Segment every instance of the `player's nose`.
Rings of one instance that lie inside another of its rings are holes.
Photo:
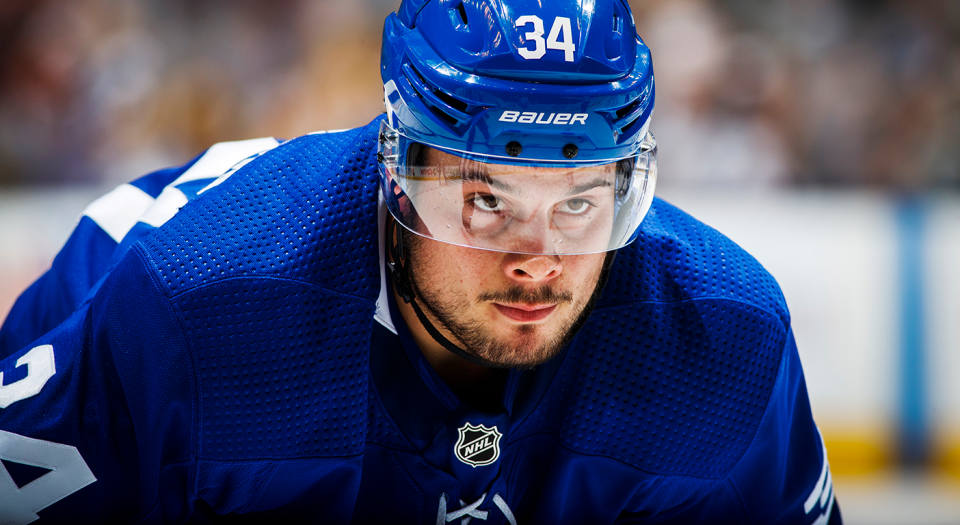
[[[551,280],[559,276],[562,271],[562,259],[557,255],[538,255],[509,253],[504,255],[503,264],[503,270],[508,278],[523,283],[537,283]]]

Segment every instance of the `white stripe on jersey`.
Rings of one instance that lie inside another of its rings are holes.
[[[187,204],[188,200],[184,193],[172,185],[168,185],[158,197],[153,205],[146,212],[140,220],[140,221],[155,227],[159,227],[174,216],[183,206]]]
[[[211,146],[197,162],[187,170],[170,185],[176,186],[189,181],[208,178],[215,178],[224,174],[239,162],[274,148],[279,145],[278,141],[271,137],[220,143]]]
[[[831,489],[829,501],[824,512],[814,521],[812,525],[825,525],[829,522],[833,507],[835,499],[834,498],[834,493]]]
[[[140,221],[158,228],[175,215],[188,201],[187,196],[175,186],[200,179],[213,179],[232,172],[264,152],[277,147],[279,143],[276,139],[268,137],[241,141],[218,143],[209,148],[194,164],[163,190],[157,199],[153,199],[150,195],[130,184],[124,184],[90,204],[82,214],[90,218],[119,244],[129,231]],[[225,176],[207,186],[204,190],[208,189],[223,181]]]
[[[824,510],[815,521],[813,525],[825,525],[829,520],[834,502],[834,493],[832,483],[832,473],[830,472],[826,447],[819,429],[817,429],[820,440],[821,441],[823,462],[821,474],[813,490],[809,495],[804,505],[805,514],[809,514],[819,504],[819,508]]]
[[[93,220],[118,244],[140,219],[147,210],[154,204],[155,200],[145,192],[129,184],[123,184],[93,202],[82,213]]]

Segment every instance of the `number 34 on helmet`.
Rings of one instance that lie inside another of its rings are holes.
[[[585,254],[618,249],[636,238],[638,227],[651,204],[656,180],[656,143],[649,129],[655,94],[651,54],[638,35],[628,4],[622,0],[408,0],[385,20],[381,66],[387,117],[381,126],[379,154],[382,193],[390,213],[407,229],[426,237],[463,246],[520,253]]]

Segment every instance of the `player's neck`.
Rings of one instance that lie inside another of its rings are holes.
[[[406,325],[425,358],[448,386],[460,399],[481,410],[493,410],[499,408],[503,389],[507,374],[507,370],[485,367],[469,362],[457,356],[437,342],[422,325],[411,305],[404,302],[395,291],[394,299]]]

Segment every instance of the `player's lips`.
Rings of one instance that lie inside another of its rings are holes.
[[[516,304],[506,305],[498,303],[493,303],[497,310],[502,314],[515,321],[528,323],[542,320],[548,317],[556,308],[557,304],[548,304],[532,305]]]

